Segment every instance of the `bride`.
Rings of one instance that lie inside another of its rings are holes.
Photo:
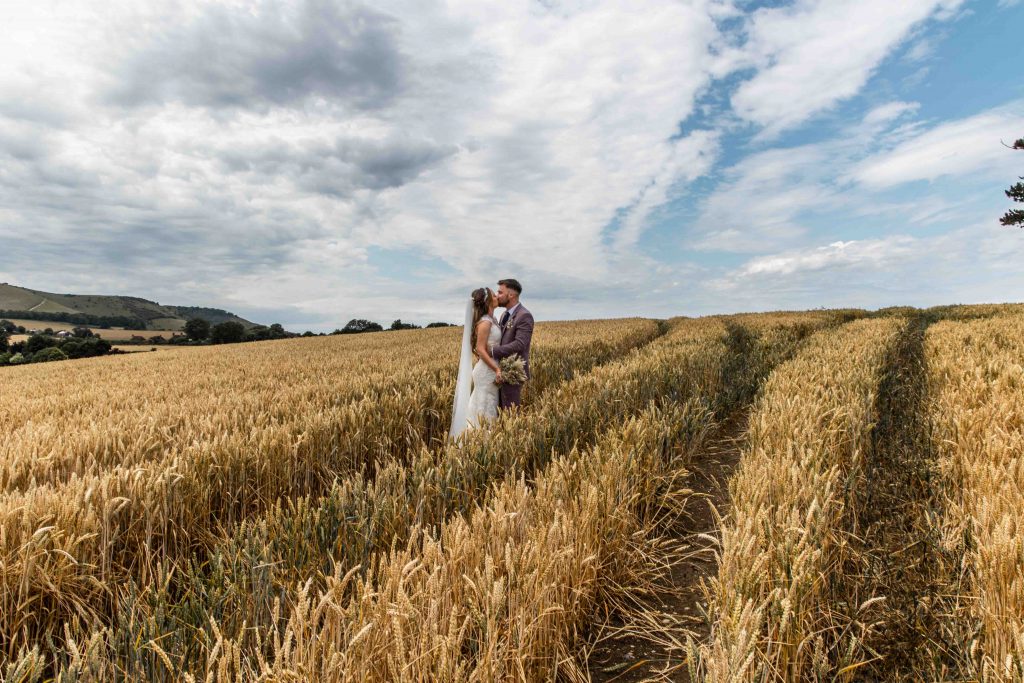
[[[453,439],[467,428],[481,426],[484,422],[497,416],[499,385],[501,381],[501,369],[491,355],[491,350],[501,339],[500,327],[493,314],[498,305],[497,296],[490,288],[480,288],[473,291],[467,306],[454,408],[449,438]],[[474,354],[477,358],[476,362],[471,361]]]

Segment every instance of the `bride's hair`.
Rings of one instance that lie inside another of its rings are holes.
[[[473,291],[471,295],[473,303],[473,316],[471,338],[471,348],[476,355],[478,324],[482,317],[488,313],[490,301],[493,295],[490,288],[480,288]]]

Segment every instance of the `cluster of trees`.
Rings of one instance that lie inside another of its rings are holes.
[[[109,342],[97,336],[87,327],[75,327],[69,336],[61,338],[54,335],[51,330],[30,336],[27,340],[11,343],[10,334],[21,329],[8,320],[0,320],[0,366],[53,361],[105,355],[111,353],[112,347]]]
[[[4,333],[8,335],[17,334],[26,334],[26,328],[21,325],[17,325],[11,321],[6,319],[2,320],[0,320],[0,333]],[[52,333],[52,329],[47,328],[50,333]]]
[[[146,329],[146,320],[129,316],[105,316],[82,313],[5,310],[0,310],[0,317],[30,320],[35,320],[66,323],[80,326],[97,327],[101,329],[108,329],[114,327],[122,327],[128,329]]]
[[[235,321],[227,321],[214,324],[203,318],[191,318],[186,324],[182,334],[177,334],[169,339],[159,335],[146,338],[140,336],[124,343],[129,344],[146,345],[151,344],[158,345],[163,344],[186,345],[223,344],[291,338],[299,335],[285,330],[281,324],[276,323],[269,326],[259,325],[247,329],[242,323]],[[304,336],[313,336],[311,332]]]
[[[344,328],[336,329],[331,335],[344,334],[352,334],[370,332],[377,332],[384,331],[384,327],[378,323],[363,319],[352,319],[346,324]],[[388,329],[389,331],[415,329],[421,329],[420,326],[410,323],[403,323],[400,319],[396,319]],[[426,325],[426,328],[448,327],[455,326],[444,322],[434,322]]]
[[[1004,226],[1011,226],[1015,225],[1024,227],[1024,210],[1020,209],[1011,209],[999,220]],[[1018,182],[1005,191],[1006,196],[1016,203],[1024,203],[1024,182]],[[1016,150],[1024,150],[1024,137],[1015,141],[1012,148]],[[1018,179],[1024,181],[1024,175]]]
[[[299,335],[285,330],[281,324],[275,323],[269,326],[258,325],[247,330],[241,322],[229,321],[213,324],[202,318],[192,318],[186,324],[184,329],[185,335],[184,340],[188,343],[200,344],[204,343],[221,344],[291,338]]]

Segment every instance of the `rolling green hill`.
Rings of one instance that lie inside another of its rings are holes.
[[[0,310],[10,314],[23,312],[32,314],[33,319],[48,320],[44,316],[49,313],[56,314],[53,321],[59,321],[69,315],[82,314],[99,318],[118,318],[127,321],[138,321],[139,329],[160,330],[181,330],[188,319],[199,316],[214,324],[229,321],[241,322],[246,328],[255,328],[256,324],[221,309],[201,307],[164,305],[138,297],[101,295],[58,294],[28,289],[0,282]]]

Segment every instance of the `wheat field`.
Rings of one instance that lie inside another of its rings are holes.
[[[533,372],[521,409],[448,441],[460,330],[440,329],[287,340],[4,368],[0,410],[0,682],[85,681],[587,681],[1024,680],[1024,544],[1021,540],[1024,312],[1013,306],[955,306],[932,309],[825,310],[657,320],[635,319],[541,323],[534,337]],[[716,552],[712,571],[685,580],[699,583],[703,630],[681,620],[654,619],[653,597],[675,591],[695,537],[687,518],[707,496],[701,476],[726,424],[740,424],[735,468],[718,468],[729,487],[707,538]],[[664,665],[654,674],[628,661],[609,675],[588,658],[614,617],[664,649]]]

